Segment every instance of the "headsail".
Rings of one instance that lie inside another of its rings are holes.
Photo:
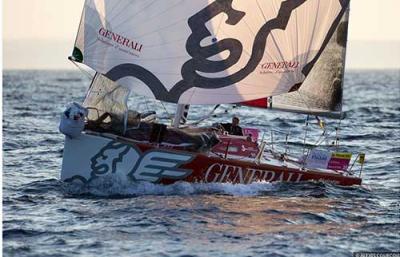
[[[241,102],[280,94],[295,90],[303,83],[334,32],[348,5],[349,0],[280,0],[258,1],[228,0],[165,1],[135,0],[86,0],[73,54],[75,59],[84,63],[98,72],[140,94],[152,97],[164,101],[186,104],[208,104]]]
[[[89,108],[89,114],[88,118],[91,120],[95,120],[105,113],[112,114],[114,119],[118,119],[123,125],[127,112],[127,102],[130,92],[128,88],[119,85],[98,73],[97,72],[93,79],[83,104],[87,108]]]
[[[340,118],[342,109],[343,81],[345,64],[345,60],[349,14],[349,8],[347,11],[325,49],[309,74],[299,89],[295,92],[272,97],[268,99],[259,99],[255,101],[244,103],[246,105],[264,108],[269,108],[301,113],[332,117],[333,118]]]

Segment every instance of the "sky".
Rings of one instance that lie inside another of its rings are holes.
[[[80,0],[3,0],[3,69],[71,69],[75,67],[65,59],[71,54],[84,1]],[[400,0],[351,0],[351,8],[349,33],[347,67],[356,69],[367,68],[400,68],[400,17],[398,13],[400,9]]]

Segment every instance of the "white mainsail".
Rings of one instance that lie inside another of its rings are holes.
[[[75,60],[82,62],[105,76],[137,93],[165,101],[183,104],[212,104],[241,102],[280,94],[295,90],[303,83],[329,41],[347,8],[350,0],[271,0],[267,1],[223,0],[179,0],[167,1],[145,0],[86,0],[73,54]]]

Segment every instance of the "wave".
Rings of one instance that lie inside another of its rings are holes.
[[[80,82],[83,80],[80,78],[57,78],[56,81],[61,82]]]
[[[45,233],[45,232],[34,230],[22,229],[16,228],[12,228],[14,229],[4,229],[3,232],[3,237],[4,239],[8,239],[18,237],[24,237],[24,238],[28,237],[32,237],[37,236],[41,234]]]
[[[165,196],[178,195],[182,196],[191,195],[222,195],[246,197],[257,196],[301,197],[322,198],[326,198],[345,195],[350,196],[369,195],[369,189],[357,186],[353,187],[342,187],[322,182],[283,183],[281,182],[257,182],[250,184],[212,183],[192,183],[181,181],[168,185],[149,183],[151,182],[126,180],[114,174],[101,177],[95,179],[86,184],[76,181],[69,183],[61,183],[61,189],[63,194],[70,197],[84,197],[119,198],[138,197],[148,195],[160,195]]]
[[[220,183],[190,183],[181,181],[168,185],[154,184],[149,182],[124,180],[117,176],[109,175],[91,181],[87,184],[83,184],[78,182],[68,183],[64,183],[62,187],[63,192],[68,195],[73,196],[117,197],[133,197],[147,195],[189,195],[208,194],[240,196],[253,196],[262,195],[266,192],[275,190],[276,186],[276,183],[259,182],[246,185],[244,184]]]

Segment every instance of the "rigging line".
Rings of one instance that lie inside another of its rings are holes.
[[[215,35],[216,36],[219,32],[222,25],[222,20],[223,22],[224,14],[221,18],[220,23],[219,23],[217,31]],[[255,38],[255,33],[253,32],[251,28],[248,24],[245,19],[243,20],[248,29]],[[243,52],[249,56],[247,57],[251,57],[251,54],[246,50],[248,49],[243,48]],[[228,34],[223,31],[225,30],[221,30],[223,34],[229,37],[229,35]]]
[[[157,101],[160,103],[161,103],[162,106],[164,110],[167,115],[167,116],[171,123],[172,121],[172,117],[174,117],[170,114],[165,106],[162,101]]]
[[[296,41],[296,47],[295,51],[293,46],[292,50],[292,56],[298,56],[299,48],[299,37],[298,24],[299,26],[298,21],[298,11],[296,8],[294,11],[295,22],[296,36],[297,40]],[[297,57],[299,62],[300,60],[300,58]]]
[[[320,146],[324,141],[328,140],[329,136],[334,132],[332,131],[331,131],[323,137],[318,140],[315,145],[318,146]]]
[[[193,89],[192,92],[191,96],[190,97],[190,103],[196,91],[197,87],[193,87],[195,88],[191,88]],[[183,95],[182,93],[181,97]],[[186,90],[185,92],[187,92]],[[189,88],[189,90],[190,90],[190,89]]]
[[[284,57],[282,53],[280,48],[279,48],[274,36],[274,35],[271,30],[271,33],[268,35],[271,35],[273,42],[275,46],[278,51],[282,61],[286,61],[284,59]],[[266,16],[265,15],[260,5],[258,0],[256,0],[257,5],[260,11],[261,12],[265,22],[267,22]],[[265,43],[267,44],[267,38]],[[286,80],[288,80],[287,78]]]
[[[244,23],[253,36],[255,37],[256,35],[249,25],[246,20],[246,17],[248,17],[248,15],[246,15],[243,20]],[[233,4],[232,2],[232,7],[234,7]],[[235,8],[238,9],[240,8]]]
[[[217,38],[217,34],[219,34],[220,30],[222,33],[222,34],[227,36],[228,37],[230,36],[222,30],[221,29],[221,27],[224,16],[222,16],[220,22],[218,26],[217,31],[215,34],[215,38]],[[243,52],[249,56],[247,57],[251,57],[251,54],[246,50],[248,49],[243,48]],[[221,53],[222,52],[218,53],[221,54]]]
[[[317,144],[320,145],[324,142],[328,143],[328,146],[330,146],[328,140],[330,139],[328,138],[332,136],[330,135],[334,132],[332,130],[330,133],[329,131],[329,135],[328,133],[323,139],[322,137],[321,141]]]
[[[251,57],[251,54],[246,50],[248,49],[243,48],[243,52],[249,56],[247,57]],[[228,37],[230,36],[228,34],[223,31],[225,30],[220,30],[222,34],[227,36]],[[219,55],[221,53],[220,51]]]
[[[336,138],[335,138],[337,150],[338,150],[339,144],[339,131],[341,124],[342,119],[340,117],[338,124],[338,126],[336,128]]]
[[[107,97],[112,95],[117,89],[121,88],[121,86],[118,86],[116,87],[110,91],[105,93],[105,94],[98,98],[100,99],[96,102],[95,101],[95,105],[96,105],[101,101],[105,99]],[[104,81],[103,81],[105,85],[108,82]]]
[[[88,72],[79,66],[75,61],[71,60],[70,60],[80,71],[88,77],[88,79],[92,80],[94,76],[93,76]]]
[[[221,104],[218,104],[214,106],[214,107],[209,113],[198,120],[194,122],[189,124],[189,123],[186,125],[197,125],[199,124],[210,117],[211,117],[212,114],[217,110],[220,105]],[[216,113],[215,115],[217,115]]]
[[[216,36],[219,33],[222,23],[224,16],[222,16],[219,24],[217,29]],[[251,29],[247,22],[244,20],[245,23],[249,30],[253,35],[254,36],[255,36],[254,32]],[[248,49],[243,49],[243,50],[249,57],[251,56],[250,53],[246,50]],[[226,32],[225,34],[223,30],[222,33],[228,36],[229,36]]]
[[[307,115],[306,120],[305,126],[306,125],[304,138],[303,145],[303,157],[305,152],[306,146],[306,142],[308,129],[309,123],[309,115]]]
[[[177,6],[181,4],[184,0],[180,0],[180,1],[172,5],[168,5],[170,6],[166,9],[154,15],[149,17],[145,17],[145,21],[140,20],[136,21],[135,22],[135,23],[140,24],[144,22],[148,23],[153,20],[152,19],[156,18],[161,15],[167,12]],[[116,27],[118,27],[128,21],[132,18],[136,16],[134,15],[130,16],[130,17],[122,22],[116,25]],[[148,7],[154,3],[154,2],[149,5],[148,6]]]
[[[324,130],[323,133],[322,133],[314,144],[316,146],[318,146],[318,143],[325,135],[326,130]]]
[[[304,96],[305,95],[301,94],[300,90],[298,90],[296,91],[299,96],[300,99],[303,103],[309,112],[309,116],[310,114],[313,115],[318,116],[318,114],[312,114],[313,112],[309,105],[308,106],[306,99],[305,101]],[[341,113],[340,116],[342,116],[342,111],[339,113]],[[331,111],[330,109],[328,113],[332,112]],[[304,81],[303,82],[304,84]]]

